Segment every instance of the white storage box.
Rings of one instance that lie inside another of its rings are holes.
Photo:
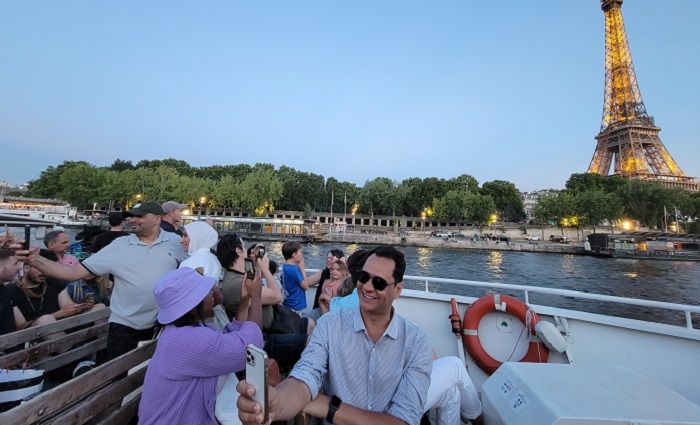
[[[488,425],[642,425],[700,424],[700,407],[670,389],[651,380],[630,368],[615,366],[523,363],[509,362],[504,364],[482,385],[482,395],[485,420]]]

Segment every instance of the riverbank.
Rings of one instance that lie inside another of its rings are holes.
[[[486,240],[478,241],[473,241],[469,239],[457,240],[422,235],[398,236],[386,234],[361,234],[348,233],[344,234],[324,234],[320,240],[324,242],[335,242],[365,244],[390,245],[436,248],[477,250],[489,250],[567,254],[586,255],[582,244],[561,244],[538,241],[527,241],[519,240],[506,242]]]

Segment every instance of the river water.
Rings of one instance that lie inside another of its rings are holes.
[[[536,286],[574,290],[583,292],[694,305],[700,304],[700,263],[600,258],[584,256],[522,252],[467,250],[413,247],[396,247],[405,254],[407,266],[406,274],[411,275],[459,279]],[[683,313],[635,306],[628,306],[590,300],[575,300],[568,297],[551,296],[543,294],[530,294],[531,303],[620,316],[680,325],[685,325]],[[325,257],[330,249],[339,248],[348,255],[358,249],[373,247],[354,244],[320,243],[304,245],[306,268],[321,268],[325,266]],[[431,284],[429,291],[480,297],[486,293],[487,288],[468,288],[452,284]],[[281,242],[265,242],[268,252],[275,261],[282,262]],[[406,282],[405,287],[422,290],[425,285],[421,282]],[[693,317],[695,327],[700,327],[700,317]],[[511,294],[522,299],[522,292],[517,291]]]
[[[527,285],[574,290],[583,292],[694,305],[700,304],[700,263],[690,262],[614,259],[572,255],[500,251],[466,250],[398,246],[406,257],[407,269],[406,274],[411,275]],[[531,303],[679,325],[685,325],[683,313],[644,307],[622,305],[590,300],[576,300],[571,298],[538,294],[530,294]],[[358,249],[374,247],[355,244],[329,243],[304,244],[304,253],[307,268],[321,268],[325,266],[325,258],[329,249],[338,248],[348,255]],[[480,297],[486,293],[487,288],[469,288],[452,284],[431,284],[429,291]],[[283,242],[264,242],[272,259],[282,263],[281,247]],[[423,289],[425,285],[420,282],[405,282],[406,288]],[[700,328],[700,315],[694,315],[693,320],[695,328]],[[522,292],[514,291],[511,295],[522,298]],[[69,230],[69,234],[74,237],[77,231]]]

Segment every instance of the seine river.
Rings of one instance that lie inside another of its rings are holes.
[[[700,263],[688,262],[619,259],[608,259],[584,256],[503,251],[489,251],[410,247],[397,247],[406,255],[407,274],[412,275],[538,286],[617,296],[696,305],[700,304]],[[529,294],[532,303],[681,325],[685,324],[683,313],[585,300],[534,294]],[[307,268],[324,268],[326,254],[330,249],[339,248],[348,255],[358,249],[373,247],[354,244],[330,243],[304,244],[304,252]],[[485,294],[486,288],[472,289],[450,284],[431,284],[430,291],[478,297]],[[264,242],[272,259],[282,263],[281,247],[283,242]],[[423,284],[418,282],[406,282],[406,288],[423,289]],[[695,328],[700,328],[700,318],[696,314],[693,318]],[[522,291],[511,294],[522,298]],[[70,235],[75,236],[76,231],[69,230]]]
[[[463,250],[413,247],[397,247],[406,255],[407,274],[412,275],[538,286],[574,290],[584,292],[686,304],[700,304],[700,263],[688,262],[612,259],[569,255],[499,251]],[[684,325],[684,314],[666,311],[586,300],[578,301],[570,298],[531,294],[529,299],[532,303],[662,322]],[[371,247],[354,244],[322,243],[303,245],[307,268],[323,268],[326,255],[331,248],[341,248],[347,255],[358,249]],[[468,289],[458,285],[440,284],[429,287],[431,291],[473,296],[482,296],[487,288]],[[274,260],[281,261],[281,242],[265,242],[268,252]],[[406,282],[406,287],[423,290],[423,283]],[[700,317],[693,317],[695,326],[700,328]],[[522,297],[522,292],[513,294]]]

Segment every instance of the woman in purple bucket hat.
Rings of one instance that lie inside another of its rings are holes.
[[[147,368],[139,410],[139,424],[217,424],[214,412],[218,377],[243,370],[245,366],[245,349],[248,344],[263,347],[263,339],[260,325],[262,318],[260,299],[261,290],[260,277],[245,282],[247,292],[250,296],[249,321],[243,322],[232,320],[221,332],[204,325],[204,320],[211,316],[214,303],[213,292],[216,279],[201,275],[191,268],[181,268],[165,274],[153,289],[159,309],[157,320],[164,328],[158,340],[156,350]]]

